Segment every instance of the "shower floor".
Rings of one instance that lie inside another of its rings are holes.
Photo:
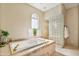
[[[56,52],[63,54],[61,55],[70,56],[79,56],[79,49],[76,49],[69,46],[65,46],[65,48],[62,48],[58,45],[56,45]]]

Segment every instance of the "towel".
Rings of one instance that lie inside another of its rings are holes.
[[[64,32],[64,37],[66,40],[69,36],[69,31],[67,27],[65,25]]]

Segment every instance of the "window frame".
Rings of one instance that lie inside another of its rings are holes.
[[[36,35],[35,36],[39,35],[38,34],[39,26],[39,15],[35,13],[33,13],[31,17],[31,24],[32,32],[32,36],[34,36],[33,29],[36,29]],[[37,20],[38,25],[37,26],[36,28],[33,28],[33,24],[32,26],[33,22],[32,23],[33,19]]]

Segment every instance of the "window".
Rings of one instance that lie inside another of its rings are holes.
[[[35,13],[33,14],[32,15],[32,34],[33,36],[37,36],[39,27],[39,16]]]

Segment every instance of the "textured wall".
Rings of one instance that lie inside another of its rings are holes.
[[[79,17],[78,12],[78,6],[71,8],[67,10],[66,11],[66,15],[65,19],[66,17],[65,21],[65,25],[67,25],[69,30],[69,35],[70,35],[68,40],[68,44],[74,46],[74,47],[78,47],[78,15]]]
[[[0,29],[1,27],[1,5],[0,7]]]
[[[32,13],[37,13],[39,15],[40,21],[40,25],[39,23],[40,27],[40,32],[41,34],[39,35],[42,35],[44,30],[43,21],[44,23],[43,12],[26,4],[0,4],[2,8],[2,15],[1,24],[1,28],[4,29],[8,30],[10,34],[10,37],[14,39],[24,38],[28,38],[29,36],[29,29],[31,29],[31,17]]]

